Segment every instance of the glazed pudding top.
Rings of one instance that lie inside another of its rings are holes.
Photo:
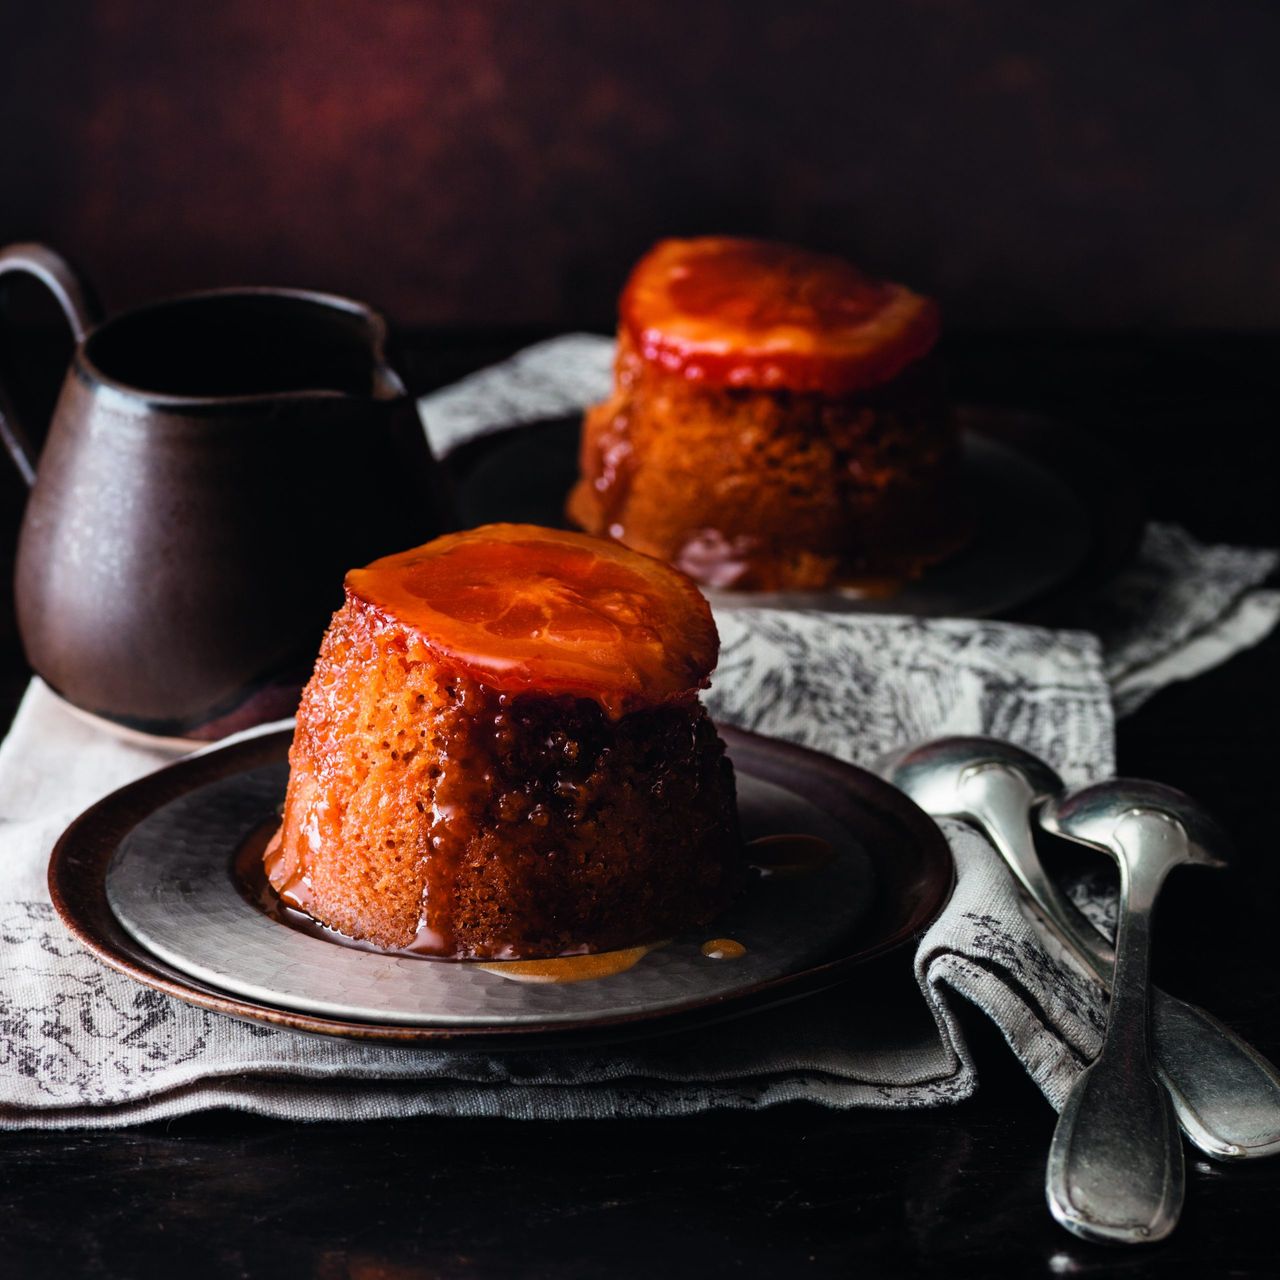
[[[709,388],[738,388],[846,395],[885,383],[934,347],[939,331],[937,304],[900,285],[870,279],[845,260],[771,242],[728,237],[661,240],[635,267],[620,300],[621,321],[644,359]]]
[[[594,698],[612,716],[665,702],[703,687],[718,657],[718,638],[708,605],[691,580],[666,564],[613,543],[582,534],[520,524],[494,524],[440,538],[349,572],[344,583],[348,599],[405,630],[410,644],[423,646],[422,657],[452,668],[505,693],[536,691]]]

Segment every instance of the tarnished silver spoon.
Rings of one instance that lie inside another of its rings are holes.
[[[1170,1093],[1154,1076],[1149,1041],[1149,965],[1152,917],[1158,894],[1169,871],[1182,864],[1224,865],[1217,851],[1226,848],[1226,837],[1196,804],[1172,789],[1139,780],[1114,779],[1047,802],[1040,818],[1046,829],[1093,846],[1114,856],[1120,868],[1120,909],[1115,948],[1116,956],[1105,1038],[1099,1055],[1075,1084],[1060,1115],[1051,1146],[1046,1187],[1052,1214],[1066,1227],[1086,1239],[1130,1243],[1154,1241],[1169,1235],[1178,1220],[1184,1192],[1184,1162]]]
[[[1030,818],[1038,803],[1063,792],[1062,780],[1042,760],[1010,743],[983,737],[950,737],[892,755],[880,771],[932,815],[960,818],[978,827],[995,846],[1041,912],[1099,980],[1110,987],[1115,955],[1112,945],[1051,882],[1036,852]],[[1280,1073],[1254,1049],[1206,1012],[1154,988],[1152,992],[1152,1028],[1157,1070],[1170,1091],[1180,1125],[1197,1148],[1217,1159],[1255,1158],[1280,1153]]]

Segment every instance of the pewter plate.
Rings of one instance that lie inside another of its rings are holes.
[[[938,616],[1018,616],[1059,593],[1078,597],[1091,579],[1113,570],[1131,551],[1140,527],[1134,503],[1107,488],[1108,463],[1095,446],[1054,425],[998,410],[965,408],[957,411],[963,430],[962,482],[976,525],[970,545],[887,597],[847,591],[753,593],[707,590],[714,605]],[[507,429],[462,445],[444,459],[453,477],[462,526],[505,520],[564,526],[564,500],[576,477],[580,418],[550,420]]]
[[[838,854],[829,866],[802,878],[759,882],[710,929],[678,939],[646,956],[631,970],[602,979],[563,985],[526,985],[468,962],[439,961],[365,951],[292,929],[262,911],[237,885],[231,861],[250,833],[272,818],[283,798],[288,732],[253,738],[180,762],[112,795],[76,820],[56,847],[50,866],[50,891],[62,919],[99,957],[137,980],[196,1004],[244,1017],[308,1030],[363,1038],[517,1046],[577,1039],[610,1040],[721,1018],[806,994],[848,977],[853,967],[917,935],[940,911],[953,882],[949,851],[935,825],[899,793],[861,770],[812,752],[735,730],[722,730],[738,773],[742,819],[748,835],[802,832],[828,839]],[[732,936],[748,948],[738,961],[704,958],[699,945],[710,936]]]
[[[330,1017],[418,1025],[542,1024],[548,1026],[622,1016],[641,1007],[656,1013],[681,1006],[691,998],[715,1000],[748,984],[775,979],[818,962],[853,937],[870,904],[872,866],[853,833],[794,792],[738,771],[739,806],[745,838],[794,833],[828,840],[836,856],[828,866],[795,879],[759,880],[708,930],[687,935],[651,952],[632,968],[604,979],[549,985],[518,983],[476,962],[445,961],[368,951],[291,929],[252,904],[236,885],[231,858],[246,836],[277,809],[284,795],[288,767],[280,763],[208,785],[162,807],[128,834],[107,872],[107,896],[112,909],[130,935],[168,964],[204,982],[244,996]],[[704,940],[724,935],[744,944],[748,952],[736,961],[708,959],[699,950]]]

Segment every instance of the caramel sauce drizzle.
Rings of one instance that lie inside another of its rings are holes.
[[[629,970],[651,951],[666,944],[662,941],[619,950],[545,959],[487,962],[474,962],[483,970],[513,981],[529,983],[565,984],[604,978]]]
[[[728,938],[714,938],[703,943],[700,949],[702,955],[710,959],[723,960],[734,960],[740,958],[747,953],[747,948],[737,940]]]

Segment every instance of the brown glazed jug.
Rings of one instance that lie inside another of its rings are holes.
[[[0,251],[0,275],[24,271],[42,280],[60,304],[76,338],[75,352],[38,459],[32,438],[11,416],[0,415],[4,443],[31,488],[19,539],[15,584],[18,627],[30,664],[58,693],[79,707],[148,732],[206,737],[293,711],[331,612],[341,604],[344,571],[431,537],[443,528],[432,460],[413,402],[385,356],[386,323],[374,310],[345,298],[289,289],[237,288],[185,295],[98,321],[89,293],[62,258],[40,245],[15,245]]]

